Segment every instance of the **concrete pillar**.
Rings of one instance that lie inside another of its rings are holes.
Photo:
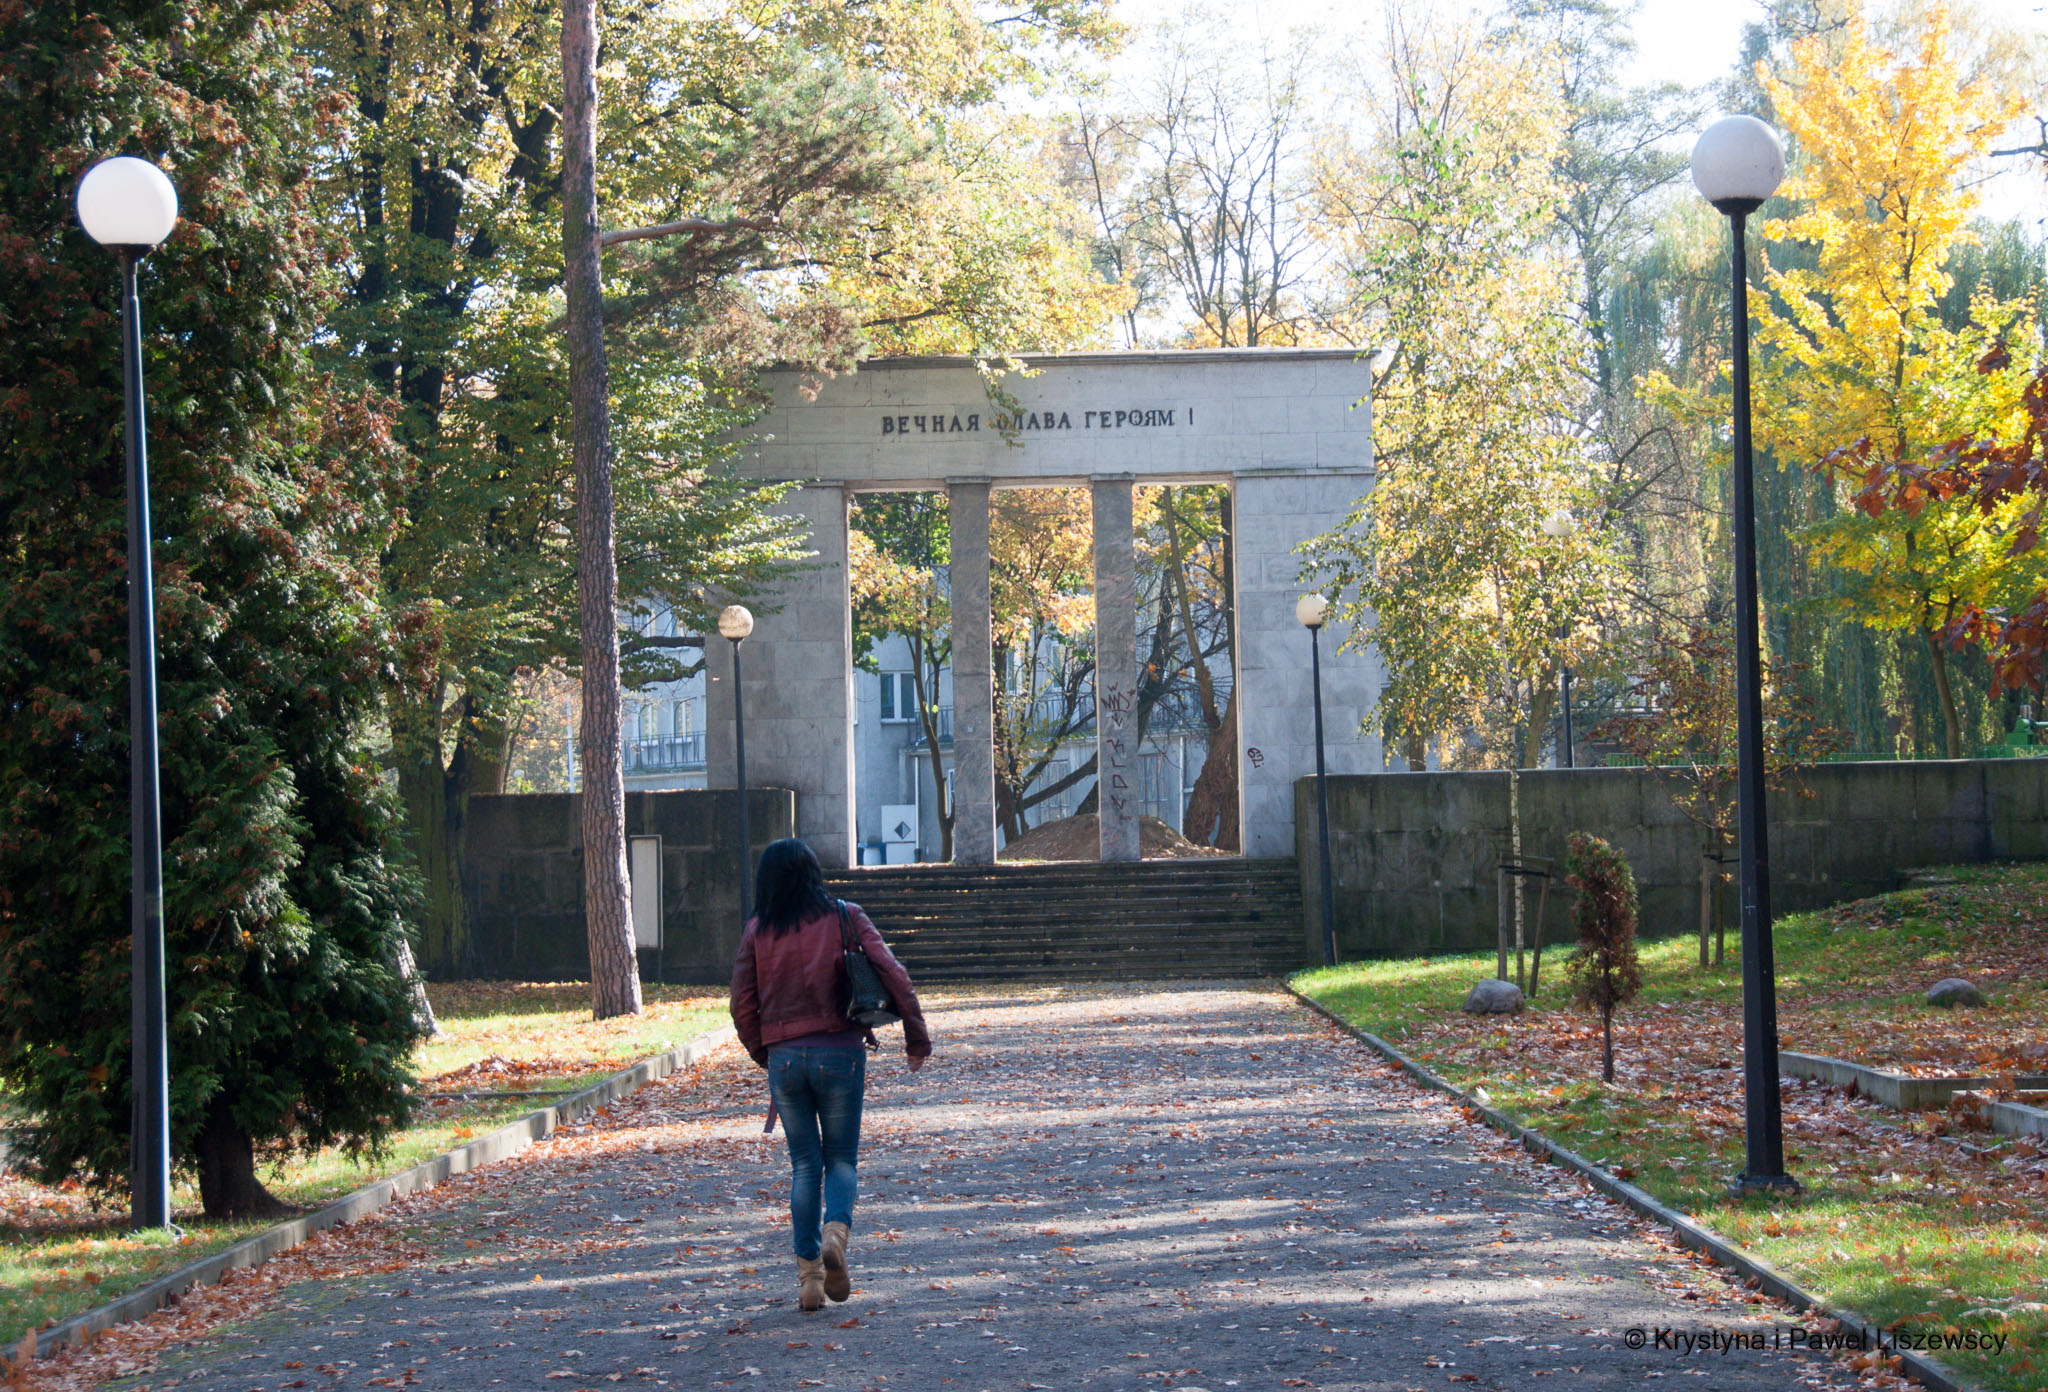
[[[996,861],[989,517],[990,485],[986,480],[948,481],[951,559],[949,575],[952,622],[952,682],[954,717],[954,862],[988,866]]]
[[[1091,480],[1095,622],[1095,676],[1100,860],[1133,861],[1140,859],[1140,816],[1142,800],[1136,714],[1137,647],[1135,571],[1133,553],[1133,487],[1130,475]]]
[[[718,636],[714,628],[705,638],[705,732],[706,788],[711,789],[733,789],[736,785],[731,643]],[[741,659],[751,674],[751,638],[749,652]],[[750,767],[750,783],[758,781]],[[762,633],[758,616],[756,634]]]
[[[1358,498],[1370,489],[1373,475],[1363,472],[1301,476],[1245,474],[1233,480],[1233,542],[1235,551],[1238,718],[1244,853],[1250,857],[1282,857],[1296,854],[1293,784],[1315,772],[1310,637],[1294,616],[1295,603],[1308,588],[1300,577],[1302,558],[1293,548],[1338,524]],[[1331,775],[1376,772],[1382,769],[1379,737],[1360,728],[1384,681],[1377,656],[1337,651],[1346,632],[1334,626],[1323,633],[1322,677],[1328,771]]]
[[[847,568],[847,493],[839,486],[806,486],[783,499],[776,511],[807,522],[812,558],[774,593],[748,605],[755,613],[755,627],[740,653],[746,715],[747,780],[750,786],[791,788],[796,794],[797,831],[828,868],[854,864],[851,615]],[[706,639],[707,776],[710,788],[735,787],[731,644],[714,633]]]

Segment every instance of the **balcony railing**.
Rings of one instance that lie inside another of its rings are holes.
[[[701,730],[693,733],[644,739],[625,739],[621,741],[622,766],[626,774],[703,769],[706,764],[705,736]],[[580,768],[578,742],[573,738],[569,741],[568,762],[571,769]]]
[[[703,768],[706,763],[705,739],[702,731],[685,734],[623,741],[622,752],[625,773],[658,772]]]
[[[941,747],[950,747],[954,739],[954,710],[949,704],[936,710],[935,714]],[[896,722],[906,726],[911,732],[910,748],[921,749],[925,746],[924,725],[922,718],[914,717],[906,722]]]

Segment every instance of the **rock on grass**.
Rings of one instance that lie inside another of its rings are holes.
[[[1963,978],[1951,977],[1937,982],[1927,991],[1926,1000],[1929,1005],[1945,1008],[1956,1006],[1974,1007],[1986,1004],[1984,995],[1975,984]]]

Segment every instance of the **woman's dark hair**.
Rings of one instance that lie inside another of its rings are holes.
[[[824,886],[821,866],[811,848],[799,838],[783,838],[769,844],[762,853],[757,867],[754,902],[759,931],[770,936],[778,936],[799,926],[806,918],[833,911],[834,902]]]

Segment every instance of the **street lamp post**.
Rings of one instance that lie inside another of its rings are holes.
[[[122,289],[122,345],[127,492],[131,780],[131,1223],[138,1230],[171,1226],[168,1083],[152,565],[140,319],[137,273],[140,261],[170,233],[179,216],[176,191],[157,165],[132,157],[115,157],[96,164],[81,178],[76,197],[77,216],[87,235],[116,254]]]
[[[1692,154],[1693,181],[1709,202],[1730,219],[1733,281],[1733,445],[1732,492],[1737,680],[1739,872],[1743,976],[1746,1164],[1732,1186],[1738,1192],[1798,1189],[1784,1170],[1765,796],[1758,602],[1754,531],[1747,297],[1745,254],[1746,220],[1778,186],[1786,167],[1783,146],[1776,132],[1753,116],[1733,116],[1713,124],[1699,139]]]
[[[1567,653],[1560,677],[1562,708],[1562,722],[1559,767],[1567,769],[1575,767],[1571,694],[1573,674]],[[1576,528],[1576,519],[1568,509],[1560,508],[1547,515],[1539,526],[1546,536],[1559,540],[1569,536]],[[1568,627],[1562,627],[1560,636],[1568,637]]]
[[[719,633],[732,643],[735,730],[736,777],[738,792],[738,827],[741,851],[741,895],[743,924],[751,913],[751,843],[749,826],[744,737],[744,709],[740,651],[742,643],[753,631],[754,619],[747,607],[735,604],[726,607],[720,614],[717,624]]]
[[[1329,599],[1320,593],[1303,596],[1296,604],[1296,618],[1311,633],[1314,722],[1316,753],[1321,909],[1325,957],[1328,965],[1336,965],[1337,957],[1327,795],[1324,728],[1320,678],[1319,632],[1327,617]]]

